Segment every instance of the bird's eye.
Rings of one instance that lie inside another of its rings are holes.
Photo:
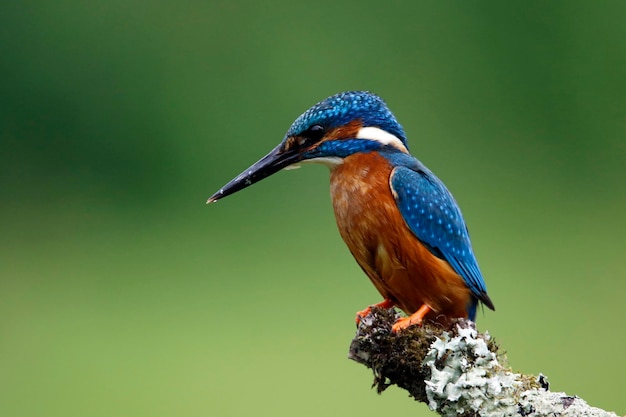
[[[317,125],[313,125],[306,130],[303,134],[303,136],[305,136],[309,142],[313,143],[318,141],[321,140],[325,133],[325,128],[321,125],[315,124]]]
[[[323,138],[325,133],[325,128],[321,125],[317,124],[311,126],[298,135],[293,137],[294,142],[286,146],[289,147],[294,145],[300,148],[308,147],[317,143]]]

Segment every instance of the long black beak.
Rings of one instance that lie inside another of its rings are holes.
[[[224,186],[207,200],[207,204],[214,202],[220,199],[243,189],[261,180],[294,163],[299,161],[301,158],[297,151],[284,151],[282,143],[264,157],[236,177]]]

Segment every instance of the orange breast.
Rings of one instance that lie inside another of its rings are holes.
[[[404,221],[392,195],[389,180],[392,168],[385,158],[373,152],[349,156],[331,172],[331,194],[338,227],[341,235],[354,257],[383,297],[390,299],[407,314],[411,314],[425,304],[432,308],[430,319],[442,314],[446,317],[467,317],[467,308],[471,295],[463,280],[447,262],[433,255],[410,230]]]

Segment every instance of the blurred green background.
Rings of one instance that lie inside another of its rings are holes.
[[[210,207],[205,198],[276,145],[294,118],[324,97],[347,89],[369,89],[383,96],[406,129],[412,151],[444,180],[462,206],[496,311],[478,314],[478,327],[491,332],[506,350],[515,371],[547,374],[553,389],[581,396],[593,405],[624,413],[626,279],[626,138],[626,3],[622,2],[360,2],[125,1],[2,1],[0,12],[0,416],[255,416],[433,415],[396,388],[378,397],[370,388],[371,372],[346,359],[355,311],[381,299],[351,257],[337,233],[329,198],[327,169],[316,166],[277,175]]]

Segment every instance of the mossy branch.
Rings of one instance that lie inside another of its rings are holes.
[[[616,414],[592,407],[578,397],[550,391],[548,382],[544,376],[525,375],[513,373],[506,363],[506,359],[488,333],[477,333],[473,322],[461,319],[455,321],[446,328],[436,324],[425,323],[421,326],[413,326],[397,334],[391,332],[391,326],[398,317],[394,309],[373,308],[371,314],[362,320],[350,348],[349,358],[374,370],[374,385],[380,394],[391,384],[406,389],[415,400],[426,403],[431,409],[443,416],[523,416],[527,417],[550,416],[593,416],[616,417]]]

